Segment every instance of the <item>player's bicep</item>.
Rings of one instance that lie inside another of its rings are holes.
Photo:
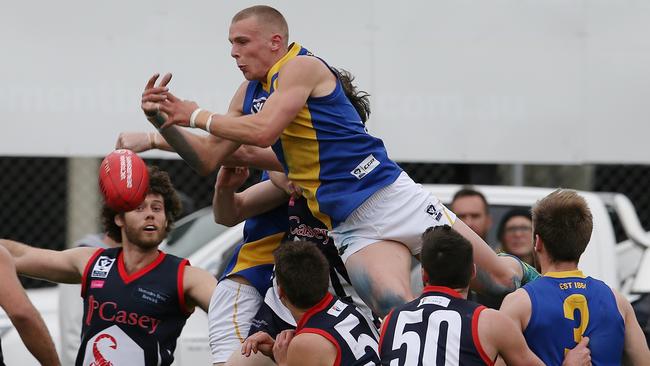
[[[240,215],[245,219],[249,218],[252,216],[261,214],[277,207],[280,205],[285,205],[288,200],[288,195],[269,180],[267,180],[256,184],[242,192],[240,197],[241,197]]]
[[[337,349],[333,344],[322,336],[310,333],[302,333],[294,337],[289,345],[287,352],[287,365],[292,366],[312,366],[333,365],[337,355]]]
[[[37,248],[31,248],[26,255],[16,258],[16,267],[18,272],[27,276],[46,280],[59,283],[80,283],[86,264],[97,248],[76,248],[60,251]]]
[[[184,266],[183,284],[186,301],[186,307],[191,308],[195,306],[199,307],[207,313],[209,308],[210,300],[213,292],[216,287],[217,281],[213,275],[207,271],[200,268],[189,266]]]
[[[306,104],[307,100],[322,78],[320,73],[318,67],[322,66],[307,58],[297,58],[292,60],[283,67],[277,78],[277,87],[265,103],[263,108],[258,114],[260,118],[274,135],[279,135],[296,117]]]

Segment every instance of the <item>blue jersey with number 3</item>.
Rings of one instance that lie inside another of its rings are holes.
[[[600,280],[584,276],[581,271],[567,271],[563,272],[550,272],[523,287],[530,297],[532,307],[530,320],[525,330],[524,335],[531,350],[548,365],[561,365],[564,358],[565,350],[574,348],[584,335],[590,338],[588,347],[591,351],[592,364],[597,366],[604,365],[620,365],[623,353],[625,324],[617,306],[615,297],[610,287]]]

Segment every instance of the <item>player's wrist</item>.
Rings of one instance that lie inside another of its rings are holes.
[[[202,129],[210,133],[211,129],[210,131],[213,116],[217,114],[209,111],[198,108],[198,109],[193,112],[190,121],[190,127]]]

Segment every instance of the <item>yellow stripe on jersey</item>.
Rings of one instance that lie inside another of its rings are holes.
[[[543,276],[547,277],[558,278],[569,278],[571,277],[586,278],[582,271],[578,270],[571,270],[573,271],[568,271],[548,272],[543,274]]]
[[[277,86],[277,77],[274,84],[273,76],[279,72],[279,69],[291,59],[297,56],[300,51],[302,47],[297,43],[294,42],[290,48],[289,47],[288,53],[283,56],[279,61],[275,63],[267,74],[267,79],[265,83],[262,83],[263,88],[267,93],[271,93],[271,86],[273,85],[274,90]]]
[[[319,157],[319,144],[309,109],[305,105],[294,120],[282,133],[280,137],[286,163],[289,168],[289,173],[288,178],[303,189],[303,195],[307,200],[308,206],[310,210],[316,218],[326,225],[328,229],[332,229],[331,218],[320,211],[318,202],[316,198],[316,193],[321,184],[320,179],[320,159],[313,159],[314,156]],[[306,163],[311,161],[311,165]]]
[[[255,266],[274,263],[273,252],[278,246],[286,233],[278,233],[263,238],[257,241],[250,242],[243,245],[239,252],[236,264],[230,272],[231,273],[235,273]]]

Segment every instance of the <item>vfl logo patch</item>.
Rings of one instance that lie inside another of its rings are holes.
[[[107,278],[109,272],[111,268],[115,261],[115,258],[110,258],[106,256],[100,256],[93,268],[91,272],[91,277],[100,278]]]
[[[348,305],[344,303],[339,300],[337,300],[333,306],[326,313],[335,317],[338,317],[342,312]]]
[[[263,107],[263,106],[267,99],[267,97],[259,97],[261,98],[257,98],[253,99],[251,106],[252,113],[256,113],[260,112]]]
[[[371,153],[354,169],[350,173],[358,179],[362,179],[364,177],[378,166],[381,164]]]
[[[419,301],[418,307],[419,307],[426,304],[431,304],[436,305],[447,308],[450,302],[450,299],[440,296],[428,296],[423,298]]]
[[[429,204],[426,210],[427,214],[431,215],[436,221],[440,221],[441,218],[443,214],[442,212],[436,210],[435,206],[433,204]]]

